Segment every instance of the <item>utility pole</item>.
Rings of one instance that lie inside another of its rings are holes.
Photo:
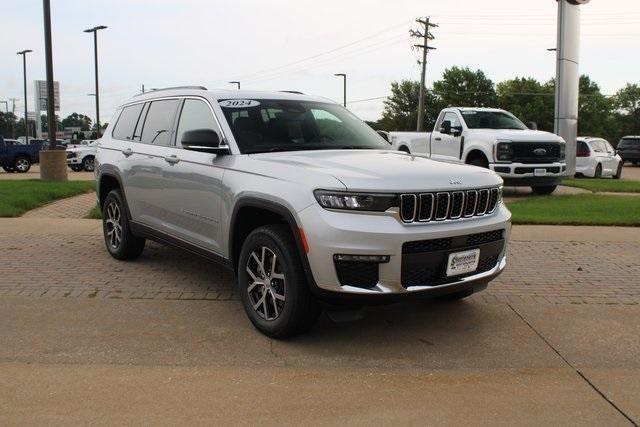
[[[85,33],[93,33],[94,39],[94,55],[95,87],[96,118],[96,129],[98,138],[100,138],[100,125],[99,102],[99,94],[98,71],[98,55],[97,36],[97,32],[100,30],[106,29],[109,27],[102,25],[84,30]]]
[[[436,48],[428,45],[429,41],[435,39],[429,29],[437,27],[439,26],[430,22],[430,17],[423,19],[419,18],[415,20],[423,27],[418,30],[410,30],[410,36],[422,39],[422,44],[417,44],[412,47],[415,49],[422,49],[422,61],[420,63],[422,67],[421,72],[421,78],[419,94],[418,119],[417,122],[417,131],[419,132],[423,131],[424,121],[424,114],[425,110],[424,101],[426,92],[425,81],[426,74],[427,54],[429,50],[435,50]]]
[[[25,133],[25,142],[28,143],[29,139],[28,113],[27,108],[27,85],[26,80],[27,82],[26,73],[26,54],[33,51],[29,49],[27,49],[16,53],[23,56],[23,74],[24,96],[24,109],[25,117],[24,115]]]
[[[144,94],[145,92],[145,86],[143,83],[141,86],[141,93]]]

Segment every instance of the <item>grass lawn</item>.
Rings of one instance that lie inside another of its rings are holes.
[[[5,181],[0,181],[0,217],[18,217],[27,211],[41,206],[52,201],[77,195],[95,190],[95,183],[92,181],[82,181],[50,182],[38,180],[9,180]]]
[[[596,192],[617,192],[636,193],[640,193],[640,181],[624,180],[625,179],[618,180],[602,178],[600,179],[593,179],[585,178],[583,179],[568,179],[562,181],[562,185],[567,186],[581,188]]]
[[[582,194],[578,195],[549,196],[520,200],[507,203],[508,208],[512,211],[514,224],[582,225],[640,226],[640,196],[621,196],[611,195]]]
[[[96,206],[93,207],[86,216],[85,218],[92,219],[102,219],[102,216],[100,207],[99,207],[97,203]]]

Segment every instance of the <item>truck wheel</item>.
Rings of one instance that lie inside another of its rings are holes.
[[[551,186],[533,186],[531,187],[534,194],[539,195],[549,195],[553,193],[556,189],[558,185],[553,185]]]
[[[238,278],[239,288],[244,308],[254,327],[266,335],[275,338],[286,338],[305,332],[314,325],[320,313],[320,308],[309,289],[295,242],[288,227],[281,225],[268,225],[255,229],[246,239],[241,250],[238,267]]]
[[[594,176],[594,178],[601,178],[602,174],[602,165],[600,164],[598,164],[595,171]]]
[[[129,260],[137,258],[143,251],[145,244],[145,239],[134,236],[131,232],[125,206],[121,195],[118,190],[112,190],[106,197],[102,207],[103,219],[103,233],[106,247],[111,256],[119,260]]]
[[[618,167],[615,175],[613,175],[612,179],[620,179],[622,176],[623,170],[623,166],[621,162]]]
[[[19,157],[15,159],[14,165],[14,169],[19,173],[24,173],[28,172],[31,167],[31,163],[29,159],[25,157]]]
[[[85,171],[90,172],[94,171],[95,161],[94,157],[92,156],[87,156],[83,159],[82,163],[82,167]]]

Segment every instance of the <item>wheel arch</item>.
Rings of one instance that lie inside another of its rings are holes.
[[[484,149],[476,146],[473,147],[469,147],[464,159],[464,164],[468,164],[472,161],[479,158],[486,160],[489,165],[491,157],[486,153]]]
[[[247,236],[256,228],[266,224],[281,223],[287,225],[294,239],[308,283],[314,284],[313,278],[305,250],[306,242],[303,242],[301,228],[298,224],[293,213],[284,205],[273,201],[251,196],[242,198],[235,203],[230,219],[228,235],[229,249],[229,259],[235,272],[237,273],[239,256],[242,245]]]
[[[119,190],[123,200],[128,218],[131,218],[131,215],[124,188],[120,176],[114,171],[101,172],[98,178],[96,187],[97,199],[101,210],[105,199],[109,192],[115,189]]]

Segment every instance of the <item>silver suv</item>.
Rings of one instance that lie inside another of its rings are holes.
[[[209,91],[201,87],[163,89],[135,97],[118,109],[98,147],[96,161],[98,197],[103,214],[104,235],[107,251],[121,261],[139,256],[147,239],[174,245],[219,262],[235,272],[244,308],[255,327],[269,336],[284,337],[303,332],[314,324],[324,303],[348,305],[419,296],[460,299],[482,289],[504,269],[511,214],[501,202],[502,179],[493,172],[479,167],[442,163],[396,151],[372,129],[341,106],[327,100],[291,92]]]

